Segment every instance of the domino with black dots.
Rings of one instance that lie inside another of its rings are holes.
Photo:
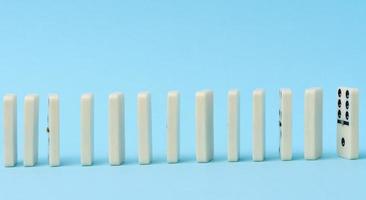
[[[337,93],[337,152],[338,156],[347,159],[357,159],[359,156],[359,94],[358,89],[354,88],[339,87]]]

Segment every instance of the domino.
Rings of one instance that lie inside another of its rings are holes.
[[[323,132],[323,92],[321,88],[313,88],[305,90],[304,121],[304,158],[307,160],[315,160],[320,158],[322,154]]]
[[[12,94],[8,94],[4,96],[3,101],[3,120],[4,126],[3,124],[4,136],[4,166],[7,167],[12,167],[16,166],[17,160],[17,99],[16,95]]]
[[[341,157],[347,159],[357,159],[359,156],[359,111],[359,94],[358,89],[354,88],[350,88],[341,87],[338,88],[337,111],[337,154]]]
[[[239,161],[240,153],[240,100],[240,94],[238,90],[232,90],[228,92],[228,144],[227,151],[228,153],[227,158],[229,162],[234,162]]]
[[[175,91],[173,91],[168,93],[167,102],[167,162],[170,163],[177,163],[179,160],[179,146],[180,124],[180,96],[179,92]]]
[[[93,94],[85,94],[81,96],[81,150],[81,165],[86,166],[92,165],[93,163],[93,156],[94,152],[93,148],[94,144],[94,111],[94,98]]]
[[[53,94],[48,96],[48,126],[47,130],[48,134],[48,149],[49,165],[52,167],[56,167],[60,165],[60,122],[59,101],[59,96],[55,94]]]
[[[280,140],[279,150],[280,154],[280,159],[284,161],[292,160],[292,91],[289,89],[281,89],[280,92],[280,101],[279,118]]]
[[[196,93],[196,158],[197,162],[202,163],[210,162],[213,158],[214,152],[214,137],[213,116],[214,112],[213,107],[213,91],[202,91]]]
[[[138,161],[140,165],[150,164],[152,160],[152,151],[151,130],[151,100],[150,93],[146,92],[142,92],[138,94],[138,99],[137,106],[138,104],[137,112],[138,120],[137,118],[138,126]]]
[[[24,162],[24,166],[29,167],[36,165],[38,161],[38,145],[39,117],[39,96],[37,95],[29,95],[25,97],[24,106]]]
[[[252,135],[252,160],[255,161],[263,161],[265,158],[265,91],[261,89],[257,89],[253,91],[253,95],[252,121],[252,126],[253,130]]]
[[[122,93],[114,93],[109,96],[109,154],[109,164],[113,166],[121,165],[125,160],[125,127],[124,114],[125,110],[124,105],[124,97]]]

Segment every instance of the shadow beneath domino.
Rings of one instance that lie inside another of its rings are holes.
[[[162,156],[164,155],[160,156],[153,156],[152,160],[150,164],[151,165],[157,165],[164,164],[168,164],[168,162],[166,156]],[[135,162],[139,165],[140,165],[138,162],[138,161]],[[178,163],[180,162],[182,161],[178,161]]]
[[[213,159],[213,160],[210,161],[213,163],[228,162],[227,157],[226,155],[215,155]]]
[[[328,153],[323,153],[323,155],[317,160],[334,160],[339,158],[336,153],[330,153],[326,152]]]
[[[275,161],[280,161],[280,159],[279,154],[270,153],[272,154],[267,154],[266,153],[265,158],[263,162],[267,162],[266,161],[268,162]],[[250,160],[254,162],[251,158]]]
[[[195,157],[184,155],[182,155],[177,163],[172,163],[175,164],[181,164],[179,163],[183,164],[194,163],[196,162]]]
[[[42,166],[48,166],[48,158],[39,158],[37,164],[33,167]],[[20,166],[24,166],[22,161],[20,165]]]
[[[93,163],[92,165],[88,166],[82,166],[85,167],[100,166],[108,165],[108,160],[104,158],[94,158]]]
[[[137,159],[126,159],[123,163],[122,165],[137,165],[138,163]],[[108,163],[108,160],[105,162]]]
[[[19,167],[23,167],[23,161],[19,160],[18,159],[14,166],[7,166],[3,165],[2,167],[6,169],[10,169]]]
[[[292,160],[295,161],[306,160],[304,158],[304,154],[299,152],[295,153],[293,153]]]
[[[359,157],[359,159],[364,160],[362,159],[366,159],[366,152],[360,152]]]
[[[81,166],[80,159],[79,157],[64,157],[62,158],[61,158],[60,162],[60,166]]]

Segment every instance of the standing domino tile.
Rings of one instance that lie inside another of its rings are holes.
[[[304,158],[308,160],[314,160],[320,158],[322,154],[322,148],[323,114],[323,94],[322,89],[318,88],[312,88],[305,91],[304,122]]]
[[[24,108],[24,166],[35,166],[38,161],[38,141],[39,119],[39,96],[37,95],[29,95],[25,97]]]
[[[138,156],[139,164],[150,164],[152,159],[152,151],[151,130],[151,101],[150,94],[147,92],[142,92],[138,94],[138,108],[137,113],[138,117],[137,122],[138,120],[138,142],[139,140],[138,149]]]
[[[51,95],[49,95],[48,100],[48,129],[47,127],[48,135],[48,143],[49,141],[48,148],[49,164],[51,167],[55,167],[60,165],[60,137],[59,133],[60,129],[60,123],[59,102],[59,96],[55,94]]]
[[[4,137],[4,166],[7,167],[12,167],[16,165],[17,161],[17,99],[16,95],[12,94],[9,94],[4,96],[3,101],[4,109],[3,107]]]
[[[124,162],[125,158],[125,139],[124,104],[124,97],[122,93],[114,93],[109,96],[109,161],[110,165],[120,165]]]
[[[179,148],[180,116],[180,97],[179,92],[175,91],[173,91],[168,93],[167,102],[167,162],[170,163],[177,163],[179,160]]]
[[[359,96],[358,89],[341,87],[338,89],[337,112],[337,154],[341,157],[347,159],[357,159],[359,155]]]
[[[279,145],[280,156],[281,160],[292,160],[292,93],[290,89],[281,89],[280,92],[280,104],[279,117],[280,139],[280,147]]]
[[[202,163],[211,161],[213,158],[214,150],[213,152],[214,139],[213,116],[213,91],[202,91],[196,93],[196,158],[197,162],[201,162]]]
[[[240,154],[240,103],[240,94],[238,90],[232,90],[228,92],[228,156],[228,161],[233,162],[235,162],[239,160]]]
[[[263,161],[265,157],[265,91],[261,89],[258,89],[253,92],[253,106],[252,115],[253,125],[252,146],[252,157],[253,161]]]
[[[94,124],[94,99],[93,94],[85,94],[81,96],[81,164],[84,166],[92,165],[93,163],[93,154],[94,154],[93,150]]]

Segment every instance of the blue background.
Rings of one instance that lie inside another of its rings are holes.
[[[64,199],[69,198],[98,199],[105,198],[128,199],[136,198],[167,199],[280,199],[366,199],[366,124],[366,97],[362,94],[366,89],[365,69],[366,57],[366,2],[361,0],[349,1],[335,0],[315,1],[202,1],[81,1],[2,1],[0,3],[0,94],[13,93],[18,94],[18,148],[19,162],[16,168],[0,168],[0,199]],[[338,159],[335,153],[336,119],[336,90],[338,86],[358,87],[360,91],[360,137],[361,159],[353,161]],[[316,86],[324,88],[324,154],[322,159],[315,161],[303,161],[303,108],[304,89]],[[196,164],[195,159],[194,98],[195,92],[202,89],[213,89],[215,96],[215,160],[207,164]],[[119,90],[125,94],[126,120],[126,143],[127,161],[123,166],[110,167],[107,162],[107,95]],[[40,94],[39,165],[27,169],[22,166],[23,148],[23,98],[28,93]],[[136,98],[138,91],[148,90],[152,93],[153,141],[153,164],[146,166],[137,165]],[[95,93],[95,165],[90,167],[80,167],[80,95],[86,92]],[[266,88],[266,162],[251,162],[251,91],[256,88]],[[278,110],[279,100],[278,89],[285,87],[293,89],[293,144],[294,160],[288,162],[278,161]],[[166,163],[166,95],[169,90],[179,90],[181,94],[181,163],[172,165]],[[226,157],[227,90],[237,87],[241,92],[241,162],[228,164]],[[47,164],[47,137],[45,133],[47,114],[47,97],[48,93],[58,93],[61,98],[61,147],[62,167],[50,168]],[[3,149],[1,144],[0,155],[2,160]]]

